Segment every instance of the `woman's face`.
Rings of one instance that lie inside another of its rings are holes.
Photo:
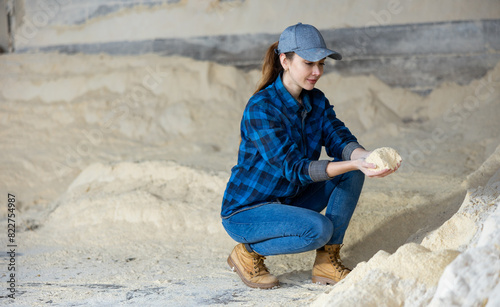
[[[316,83],[322,75],[323,73],[325,63],[325,59],[316,62],[312,62],[305,60],[295,53],[291,59],[286,58],[286,57],[283,53],[280,57],[282,65],[285,71],[283,79],[285,85],[292,87],[292,91],[296,91],[304,89],[307,90],[312,90],[315,86]]]

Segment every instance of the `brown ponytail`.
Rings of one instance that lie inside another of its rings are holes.
[[[265,55],[262,67],[262,76],[258,84],[257,89],[254,93],[255,94],[268,86],[274,82],[279,75],[283,70],[283,68],[280,62],[279,54],[276,51],[279,42],[277,41],[270,46],[267,51]],[[290,61],[292,59],[294,52],[290,52],[285,54]]]

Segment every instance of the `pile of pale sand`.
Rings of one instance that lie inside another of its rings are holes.
[[[392,89],[373,77],[344,77],[334,74],[325,75],[318,84],[333,104],[337,113],[367,149],[390,146],[401,154],[404,163],[396,173],[382,179],[367,179],[361,198],[346,235],[342,256],[347,265],[355,268],[345,280],[333,287],[311,284],[310,277],[315,252],[271,257],[266,260],[269,268],[282,281],[281,289],[265,291],[248,288],[228,268],[225,259],[235,243],[224,232],[219,219],[220,203],[231,166],[235,164],[241,114],[259,76],[257,71],[246,73],[231,67],[181,58],[164,58],[155,56],[117,57],[90,55],[25,54],[0,56],[0,127],[3,152],[0,193],[14,193],[17,198],[18,284],[16,301],[11,305],[79,304],[104,305],[307,305],[374,306],[499,305],[500,183],[499,117],[500,113],[500,66],[468,85],[445,84],[424,98],[402,89]]]
[[[383,147],[373,150],[366,158],[366,162],[374,164],[375,166],[372,171],[379,171],[385,169],[395,170],[402,161],[402,159],[398,152],[394,149],[389,147]]]

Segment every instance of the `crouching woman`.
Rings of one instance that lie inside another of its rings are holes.
[[[315,85],[322,75],[326,57],[341,60],[341,54],[327,48],[319,31],[313,26],[299,23],[284,30],[279,40],[269,48],[264,59],[262,79],[255,94],[251,97],[244,111],[241,123],[241,137],[237,165],[233,167],[224,195],[221,212],[222,224],[229,235],[238,243],[229,256],[228,263],[247,286],[265,289],[279,286],[279,280],[269,272],[264,262],[266,256],[297,253],[316,250],[316,258],[312,271],[312,282],[324,284],[333,284],[344,278],[351,271],[343,265],[339,255],[345,233],[358,201],[365,177],[384,177],[396,170],[373,171],[374,165],[364,161],[370,152],[365,150],[337,116],[327,98]],[[333,160],[319,160],[322,146]],[[326,207],[325,214],[320,214]]]

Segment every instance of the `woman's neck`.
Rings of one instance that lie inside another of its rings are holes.
[[[300,103],[302,103],[301,99],[302,87],[301,87],[292,80],[290,76],[287,72],[284,72],[282,77],[282,81],[284,86],[291,95]]]

